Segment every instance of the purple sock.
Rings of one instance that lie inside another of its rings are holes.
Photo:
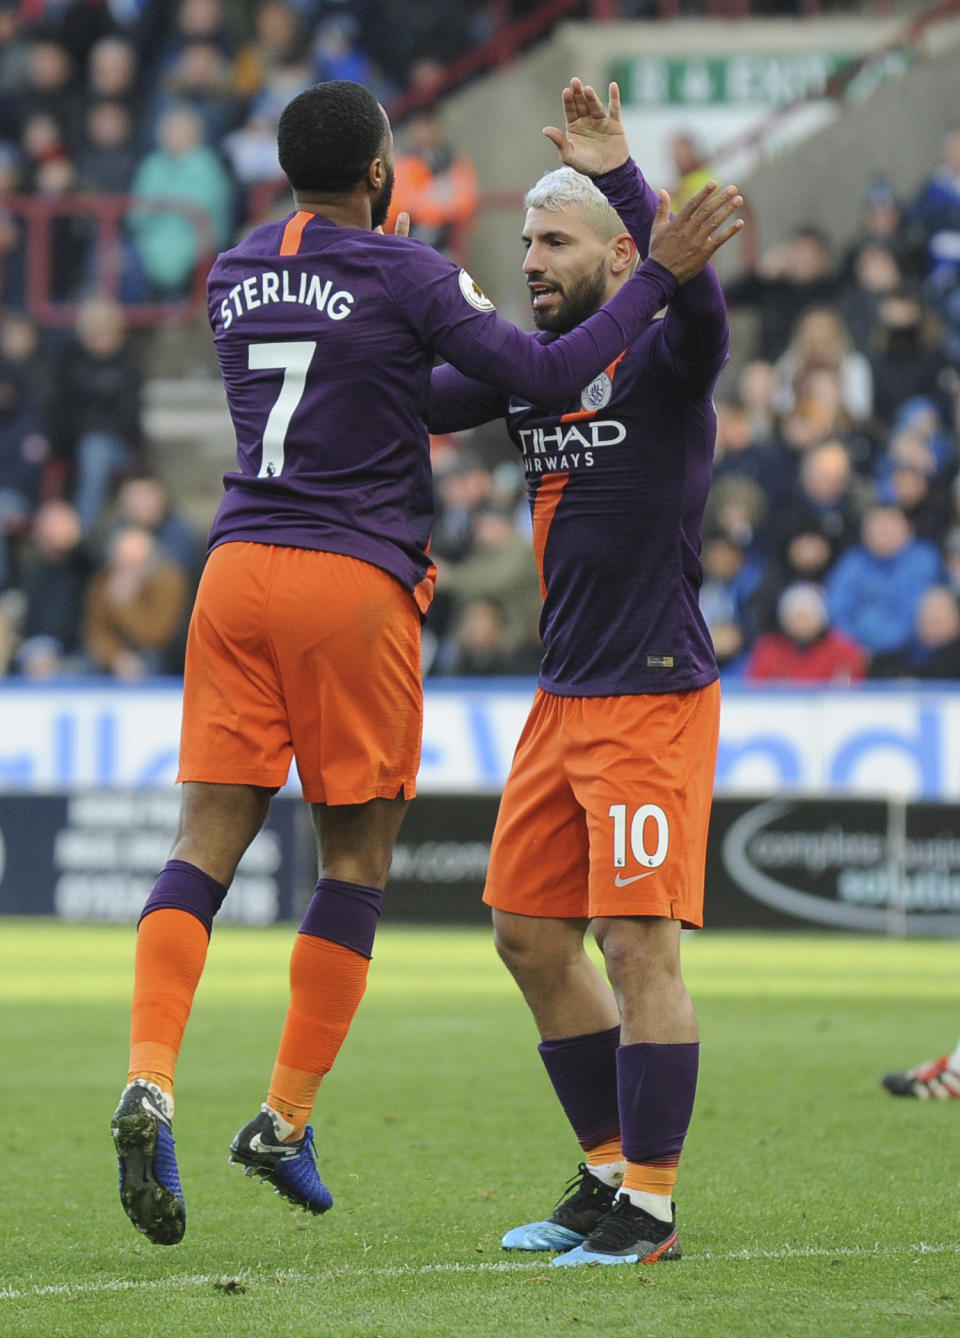
[[[328,940],[346,947],[369,959],[371,955],[383,894],[382,889],[321,877],[300,925],[300,933]]]
[[[697,1083],[699,1052],[699,1043],[667,1044],[635,1043],[620,1046],[617,1052],[617,1080],[622,1144],[625,1156],[630,1162],[676,1161],[679,1157],[691,1118]]]
[[[212,922],[227,893],[228,889],[200,869],[185,861],[169,860],[161,871],[139,917],[138,926],[145,916],[158,909],[177,909],[190,913],[204,925],[209,936],[212,929]]]
[[[609,1030],[556,1040],[542,1041],[538,1048],[551,1082],[581,1147],[586,1151],[619,1136],[620,1130],[618,1110],[617,1059],[620,1031],[616,1027]]]

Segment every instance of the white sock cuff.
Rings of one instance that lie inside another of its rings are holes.
[[[603,1183],[614,1188],[619,1188],[622,1183],[626,1168],[626,1160],[615,1161],[595,1164],[589,1161],[586,1162],[587,1168],[592,1175]]]
[[[656,1195],[649,1192],[631,1189],[625,1189],[621,1187],[618,1193],[618,1198],[627,1198],[633,1204],[659,1220],[670,1223],[673,1219],[673,1204],[670,1196]]]

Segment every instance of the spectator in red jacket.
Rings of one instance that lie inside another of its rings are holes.
[[[848,637],[830,627],[825,600],[819,588],[811,583],[795,583],[786,589],[778,602],[777,614],[780,630],[759,636],[751,652],[744,675],[748,681],[775,680],[842,684],[861,680],[865,676],[868,658],[864,650]]]

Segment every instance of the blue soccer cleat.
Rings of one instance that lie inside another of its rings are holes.
[[[172,1131],[173,1099],[156,1084],[136,1079],[125,1088],[110,1124],[118,1158],[120,1198],[125,1211],[134,1226],[156,1244],[171,1245],[178,1243],[184,1235],[186,1214],[174,1148]]]
[[[247,1175],[262,1178],[272,1185],[275,1192],[306,1211],[316,1214],[325,1213],[333,1204],[332,1195],[320,1178],[316,1166],[312,1128],[307,1126],[303,1138],[294,1143],[282,1143],[268,1106],[264,1103],[259,1114],[239,1131],[232,1142],[229,1161],[243,1166]]]
[[[585,1163],[581,1163],[576,1173],[568,1183],[551,1216],[547,1219],[526,1224],[508,1231],[501,1240],[501,1248],[531,1251],[567,1251],[583,1242],[588,1234],[609,1211],[617,1191],[600,1180],[589,1171]]]
[[[650,1264],[660,1261],[679,1259],[682,1255],[675,1223],[675,1211],[670,1222],[660,1220],[635,1205],[626,1197],[618,1196],[611,1209],[582,1244],[552,1260],[553,1267],[568,1267],[592,1265]]]

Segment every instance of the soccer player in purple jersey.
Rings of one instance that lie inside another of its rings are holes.
[[[524,461],[541,582],[543,659],[535,701],[518,745],[497,819],[484,898],[492,906],[497,949],[524,994],[541,1036],[540,1055],[584,1155],[577,1173],[551,1217],[510,1230],[504,1248],[559,1251],[554,1265],[646,1263],[680,1256],[672,1191],[697,1089],[698,1023],[680,971],[681,929],[703,923],[703,877],[718,733],[719,685],[711,641],[698,607],[700,528],[710,480],[716,426],[711,393],[729,352],[725,303],[709,266],[672,293],[664,319],[651,324],[572,397],[507,396],[447,367],[435,371],[428,422],[433,430],[458,430],[502,414]],[[546,345],[588,320],[621,290],[658,231],[657,198],[630,158],[614,84],[607,114],[594,90],[573,79],[563,98],[566,129],[545,129],[567,165],[541,179],[526,196],[524,267],[536,324]],[[590,922],[610,980],[604,980],[583,948]],[[719,196],[742,202],[732,186]],[[695,198],[711,198],[713,182]]]
[[[262,225],[215,261],[208,282],[210,320],[237,440],[237,469],[227,474],[188,636],[180,758],[181,816],[174,848],[142,912],[138,931],[127,1083],[111,1124],[120,1166],[120,1199],[131,1222],[157,1244],[174,1244],[184,1236],[185,1208],[171,1129],[175,1067],[213,922],[244,852],[259,830],[294,757],[316,827],[321,874],[295,943],[290,968],[290,1003],[266,1100],[231,1143],[231,1158],[308,1212],[324,1213],[333,1200],[318,1175],[308,1121],[321,1080],[333,1064],[362,996],[395,836],[415,785],[423,715],[418,631],[435,583],[429,551],[432,499],[425,411],[435,354],[511,393],[560,401],[600,371],[715,250],[728,206],[688,211],[660,229],[651,259],[599,313],[548,348],[500,319],[471,277],[416,240],[380,236],[374,229],[386,216],[393,173],[392,135],[384,111],[366,88],[334,80],[305,90],[284,109],[278,132],[279,160],[293,187],[295,208],[287,219]]]

